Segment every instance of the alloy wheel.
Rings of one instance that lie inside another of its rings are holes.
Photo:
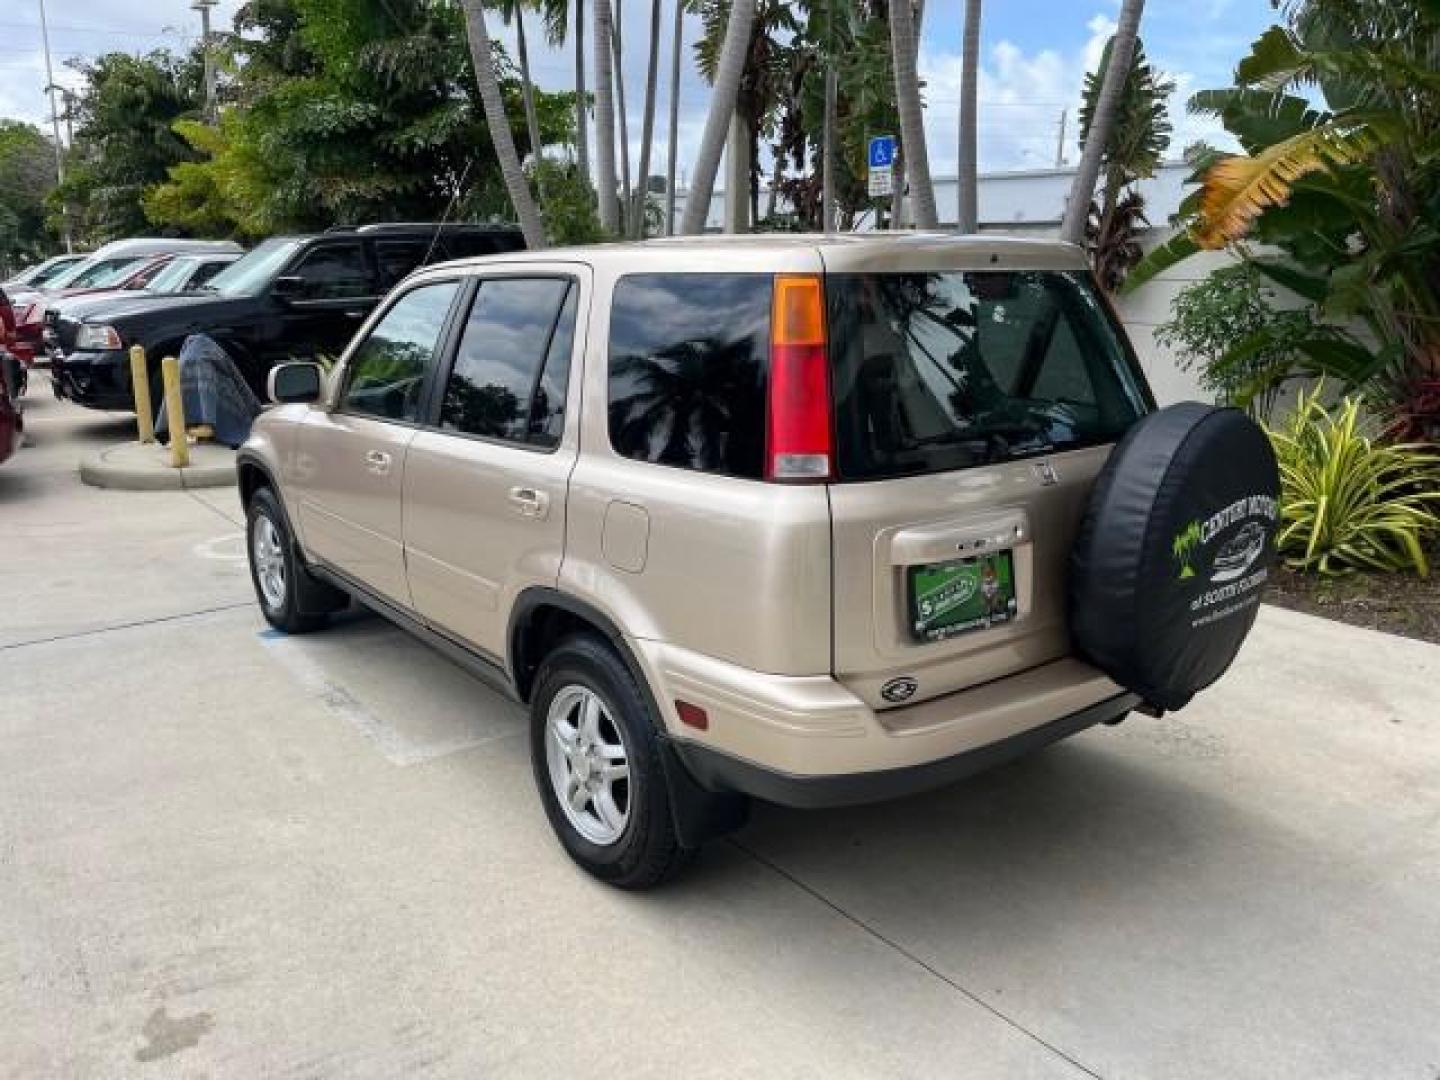
[[[547,767],[552,789],[567,820],[583,838],[601,847],[618,842],[629,820],[631,805],[630,769],[623,734],[602,699],[587,687],[573,684],[562,688],[553,698],[547,714],[545,740]]]
[[[279,531],[272,520],[262,512],[256,519],[252,540],[252,556],[256,579],[265,603],[271,610],[278,611],[283,609],[286,601],[286,570],[283,549]]]

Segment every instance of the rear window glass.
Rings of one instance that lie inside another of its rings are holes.
[[[861,479],[948,471],[1115,441],[1147,408],[1122,343],[1086,276],[1066,272],[1009,271],[831,275],[826,285],[832,358],[838,464],[842,478]]]
[[[664,465],[749,478],[761,478],[763,471],[772,279],[770,275],[701,274],[628,275],[616,285],[611,316],[609,391],[609,423],[612,446],[623,456]]]

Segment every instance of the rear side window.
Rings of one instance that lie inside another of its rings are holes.
[[[763,475],[772,283],[770,275],[704,274],[658,274],[626,276],[615,286],[611,322],[609,358],[609,430],[613,448],[624,457],[694,470],[757,479]]]
[[[576,286],[567,279],[504,279],[483,280],[470,311],[442,400],[440,425],[445,430],[549,448],[559,443],[574,335]]]
[[[826,281],[839,470],[843,479],[860,479],[942,472],[1116,441],[1147,408],[1123,345],[1086,276],[1067,272],[1009,271],[831,275]]]
[[[417,422],[424,379],[433,361],[439,338],[459,287],[455,281],[414,288],[395,302],[353,354],[341,408],[343,412],[411,423]]]
[[[381,287],[387,290],[402,280],[425,261],[430,244],[427,240],[381,240],[375,242],[374,246]]]

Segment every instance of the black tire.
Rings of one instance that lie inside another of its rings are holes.
[[[694,852],[677,839],[662,763],[657,718],[628,668],[607,644],[592,634],[566,638],[545,658],[538,673],[531,702],[531,756],[535,781],[550,824],[569,856],[591,875],[616,887],[633,890],[652,888],[671,878],[688,863]],[[577,686],[598,696],[625,749],[629,772],[626,821],[618,839],[601,845],[584,836],[568,817],[552,782],[547,751],[547,728],[551,705],[561,693]]]
[[[15,357],[8,352],[0,351],[0,377],[4,380],[5,388],[12,401],[17,401],[25,394],[28,381],[28,372],[22,363]]]
[[[298,558],[286,517],[273,491],[268,487],[261,487],[252,496],[247,506],[246,550],[252,581],[262,613],[272,627],[290,634],[309,632],[325,626],[327,615],[302,611],[299,601],[299,593],[308,574]],[[262,585],[261,572],[257,567],[257,533],[268,527],[273,529],[278,542],[278,556],[283,567],[283,589],[278,601],[267,595],[267,587]]]

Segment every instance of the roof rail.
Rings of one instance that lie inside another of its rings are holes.
[[[324,229],[324,234],[347,233],[351,233],[359,231],[359,227],[352,225],[334,225]]]

